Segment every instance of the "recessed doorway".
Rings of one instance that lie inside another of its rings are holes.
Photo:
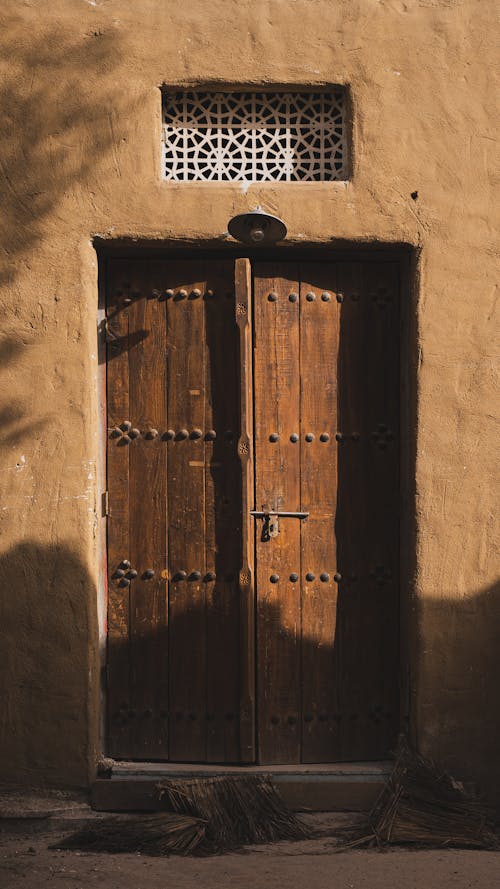
[[[108,258],[107,263],[107,315],[108,631],[108,751],[113,758],[181,762],[282,764],[382,760],[389,756],[399,729],[400,637],[399,592],[400,266],[393,260],[198,258],[181,259]]]

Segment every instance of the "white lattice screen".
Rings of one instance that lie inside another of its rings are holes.
[[[329,93],[295,92],[282,93],[258,92],[225,93],[219,92],[163,92],[163,154],[165,179],[172,181],[301,181],[340,180],[346,178],[346,164],[344,92],[340,89]]]

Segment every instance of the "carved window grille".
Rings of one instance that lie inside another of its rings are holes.
[[[326,181],[347,179],[346,160],[345,92],[338,88],[330,92],[244,92],[234,93],[212,92],[163,92],[163,153],[164,175],[167,180],[182,182],[192,181],[245,182],[272,181]]]

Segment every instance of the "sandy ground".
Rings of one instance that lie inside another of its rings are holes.
[[[458,850],[419,850],[395,849],[385,852],[354,850],[335,855],[335,831],[353,822],[357,816],[342,814],[307,816],[318,826],[331,828],[332,837],[299,842],[250,847],[240,853],[204,858],[153,858],[137,854],[112,855],[51,850],[47,847],[77,828],[90,814],[84,801],[52,800],[45,804],[25,805],[22,813],[11,797],[6,805],[4,796],[0,798],[0,889],[56,887],[60,889],[85,889],[98,886],[104,889],[211,889],[223,887],[243,889],[285,888],[293,885],[295,889],[435,889],[500,889],[500,853]]]

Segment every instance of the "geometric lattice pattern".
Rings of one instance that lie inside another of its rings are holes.
[[[346,179],[347,173],[345,135],[345,93],[339,89],[328,93],[291,92],[163,92],[163,158],[165,179],[172,181],[247,181],[313,181]]]

